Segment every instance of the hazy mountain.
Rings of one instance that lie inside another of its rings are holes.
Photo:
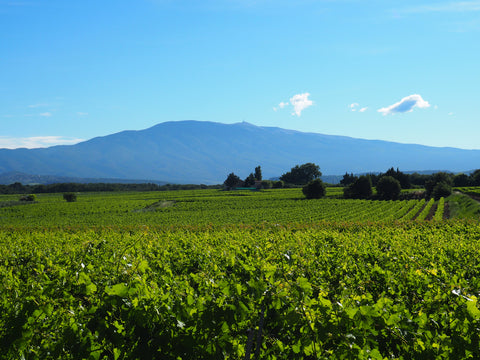
[[[345,137],[301,132],[270,127],[261,127],[246,123],[227,124],[195,121],[164,122],[145,130],[126,131],[102,137],[98,137],[75,145],[59,146],[40,149],[0,149],[0,173],[15,171],[25,173],[81,178],[147,179],[176,183],[222,183],[231,171],[244,178],[257,166],[261,165],[264,178],[279,176],[297,164],[313,162],[319,165],[324,175],[339,175],[349,171],[355,173],[384,171],[391,167],[398,167],[403,171],[442,169],[456,172],[468,169],[480,168],[480,150],[467,150],[452,148],[442,148]]]

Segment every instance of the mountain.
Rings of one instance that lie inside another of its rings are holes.
[[[297,164],[312,162],[318,164],[324,175],[385,171],[392,166],[403,171],[442,169],[456,172],[480,167],[480,150],[466,150],[454,148],[444,148],[370,140],[295,131],[272,127],[260,127],[245,122],[233,124],[194,121],[163,122],[145,130],[135,131],[125,131],[72,145],[66,145],[37,149],[0,149],[0,173],[15,171],[25,173],[80,178],[150,179],[174,183],[203,183],[207,184],[222,183],[231,171],[244,178],[257,166],[261,165],[264,178],[279,176]]]

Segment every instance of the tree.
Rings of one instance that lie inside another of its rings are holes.
[[[401,185],[398,180],[391,176],[382,176],[378,182],[376,187],[379,198],[386,200],[393,200],[397,199],[400,194],[401,190]]]
[[[229,174],[227,178],[224,182],[224,186],[229,189],[233,188],[237,186],[241,183],[241,179],[236,175],[233,172]]]
[[[345,175],[343,175],[343,178],[340,182],[341,185],[346,186],[347,186],[353,183],[359,177],[354,176],[352,172],[351,174],[345,173]]]
[[[290,169],[292,170],[284,174],[279,179],[287,183],[298,185],[304,185],[313,180],[320,177],[322,174],[319,169],[319,166],[313,163],[307,163],[300,166],[298,165]]]
[[[403,173],[404,172],[399,171],[399,169],[395,170],[392,166],[385,174],[382,175],[386,176],[390,176],[399,181],[402,189],[407,189],[411,187],[411,185],[410,180],[408,175]]]
[[[348,186],[349,187],[344,188],[344,198],[353,198],[364,199],[369,198],[372,194],[372,185],[370,177],[371,176],[365,175],[359,177],[356,181]]]
[[[480,186],[480,169],[477,169],[470,175],[472,184],[474,186]]]
[[[451,187],[453,184],[452,178],[451,174],[450,174],[443,172],[440,172],[433,174],[430,179],[425,182],[425,189],[426,197],[430,199],[433,195],[434,188],[440,183],[444,183],[443,189],[446,190],[444,189],[450,188],[450,192],[447,196],[451,193]]]
[[[64,193],[63,196],[64,200],[66,200],[68,202],[75,202],[77,199],[77,195],[75,193],[69,192],[71,193]]]
[[[452,194],[452,189],[449,185],[444,182],[438,182],[434,187],[432,192],[432,196],[435,200],[439,200],[442,197],[447,197]]]
[[[272,185],[272,188],[276,189],[281,188],[285,187],[284,186],[284,182],[281,180],[277,180],[279,181],[274,181]]]
[[[311,181],[307,184],[308,185],[303,186],[302,191],[304,195],[305,195],[307,199],[317,199],[325,196],[326,192],[326,187],[324,183],[323,183],[321,179],[316,179]]]
[[[469,176],[463,173],[462,173],[455,175],[453,179],[453,183],[455,187],[461,187],[470,186],[470,180]]]
[[[244,186],[248,187],[256,185],[255,184],[255,178],[253,173],[250,173],[248,177],[244,180]]]
[[[273,186],[273,182],[269,180],[262,180],[261,183],[261,188],[264,189],[271,189]]]
[[[255,180],[260,181],[262,180],[262,173],[261,168],[262,167],[258,166],[255,168],[255,172],[254,174]]]

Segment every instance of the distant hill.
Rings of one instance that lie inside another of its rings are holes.
[[[312,162],[318,164],[324,175],[340,175],[346,172],[355,173],[385,171],[392,166],[403,171],[441,169],[457,172],[467,169],[480,168],[480,150],[466,150],[454,148],[442,148],[345,137],[302,132],[272,127],[260,127],[245,122],[233,124],[193,121],[163,122],[145,130],[135,131],[125,131],[103,137],[99,137],[77,144],[38,149],[0,149],[0,173],[16,172],[74,178],[107,179],[148,179],[174,183],[200,183],[209,184],[222,183],[231,171],[244,178],[257,166],[261,165],[264,178],[278,177],[297,164]]]
[[[69,177],[50,175],[33,175],[14,171],[0,174],[0,185],[6,185],[18,182],[24,185],[48,184],[63,183],[78,183],[82,184],[93,183],[115,183],[128,184],[151,183],[158,185],[163,185],[167,184],[166,182],[153,180],[118,179],[112,178],[91,178]]]

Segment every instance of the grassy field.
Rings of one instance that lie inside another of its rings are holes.
[[[0,352],[5,359],[387,359],[480,358],[480,311],[477,302],[480,286],[480,223],[474,210],[467,219],[443,219],[447,203],[450,216],[456,207],[466,214],[468,199],[460,195],[434,202],[422,200],[388,201],[344,200],[335,198],[337,189],[328,191],[329,199],[305,200],[298,188],[257,192],[205,190],[172,192],[79,194],[77,202],[66,203],[60,194],[38,195],[36,203],[14,207],[17,196],[0,196],[0,202],[9,202],[10,206],[0,207]]]

